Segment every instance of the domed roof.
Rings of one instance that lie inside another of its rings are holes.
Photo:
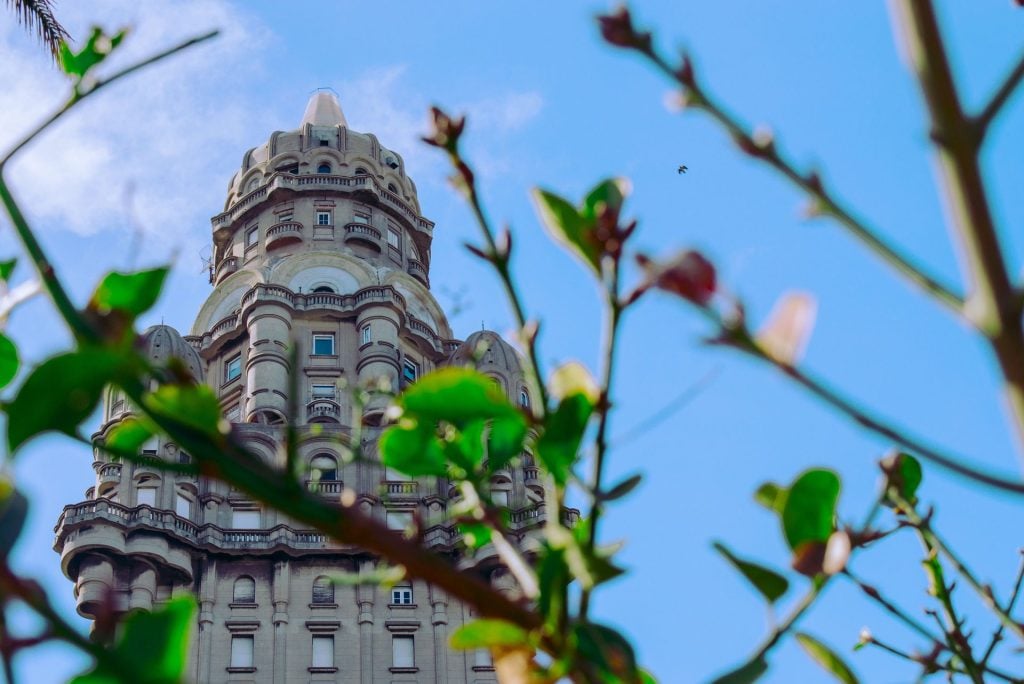
[[[452,354],[449,360],[449,364],[456,365],[472,366],[481,371],[494,370],[501,370],[513,375],[522,373],[522,366],[518,352],[496,332],[485,330],[472,333]]]
[[[149,327],[141,334],[140,349],[141,353],[156,366],[163,367],[173,358],[180,360],[198,383],[203,381],[202,361],[197,351],[171,326],[161,324]]]

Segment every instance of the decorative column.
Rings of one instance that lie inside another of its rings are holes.
[[[247,402],[244,418],[261,409],[274,409],[284,416],[288,416],[288,396],[290,366],[288,356],[288,349],[291,342],[291,311],[284,303],[263,302],[252,310],[247,319],[249,343],[246,371]]]
[[[215,590],[217,581],[216,566],[216,559],[209,559],[202,570],[202,578],[199,595],[199,637],[198,658],[196,678],[197,682],[211,680],[211,668],[214,618],[213,610],[216,598]]]
[[[399,339],[400,321],[399,314],[390,306],[382,304],[371,304],[359,310],[356,325],[356,331],[360,341],[358,361],[356,366],[359,384],[363,386],[375,383],[387,384],[392,391],[400,390],[399,377]],[[371,424],[379,424],[388,403],[388,398],[383,395],[374,395],[364,409],[364,415]],[[362,343],[362,330],[368,326],[370,330],[370,341]]]
[[[129,610],[140,610],[151,611],[156,591],[156,583],[157,577],[155,569],[147,564],[139,564],[134,567],[130,587]]]
[[[273,615],[274,635],[274,667],[273,678],[274,684],[286,684],[287,678],[287,632],[289,620],[288,615],[288,595],[290,572],[290,564],[286,561],[276,561],[274,565],[274,576],[272,590],[274,611]]]
[[[448,622],[447,607],[448,602],[446,592],[440,588],[429,585],[429,598],[432,608],[431,622],[433,626],[433,636],[435,675],[435,682],[449,682],[447,656],[447,626]]]
[[[359,630],[360,664],[360,684],[373,684],[373,658],[372,635],[374,620],[373,614],[374,600],[377,587],[373,584],[360,584],[357,588],[357,599],[359,610],[358,618]],[[360,573],[371,573],[374,569],[374,561],[369,560],[361,562]]]

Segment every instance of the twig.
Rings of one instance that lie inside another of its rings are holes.
[[[979,144],[982,142],[991,124],[1003,107],[1014,93],[1024,76],[1024,55],[1022,55],[983,109],[972,121]]]
[[[630,442],[648,432],[661,423],[689,404],[708,388],[721,372],[721,368],[715,367],[695,382],[687,387],[663,406],[639,422],[613,437],[609,448],[614,448]]]
[[[933,634],[923,625],[886,598],[874,587],[865,583],[848,568],[842,572],[846,577],[860,588],[862,592],[907,626],[934,644],[942,641]]]
[[[1024,583],[1024,557],[1022,557],[1013,590],[1005,608],[1007,614],[1011,613],[1020,594],[1022,586]],[[1005,628],[1005,624],[1001,622],[993,635],[992,639],[983,656],[980,662],[983,666],[988,662],[998,644],[1002,639]]]
[[[960,261],[969,285],[964,310],[965,316],[987,339],[1001,369],[1004,381],[1003,392],[1009,407],[1020,455],[1024,460],[1024,333],[1021,326],[1021,311],[1015,290],[1011,283],[980,169],[978,140],[971,120],[963,111],[931,0],[901,0],[896,3],[903,23],[902,38],[930,113],[933,139],[949,205],[952,228],[964,258]]]

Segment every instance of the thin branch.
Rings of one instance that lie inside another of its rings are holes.
[[[811,198],[813,214],[830,216],[909,281],[958,314],[962,313],[963,299],[937,277],[927,273],[908,256],[887,242],[878,231],[870,227],[838,198],[826,189],[817,173],[800,171],[794,163],[782,155],[773,141],[763,139],[752,133],[700,86],[689,68],[675,69],[658,53],[650,47],[637,50],[645,55],[654,65],[684,90],[687,107],[704,111],[727,131],[741,150],[774,168]]]
[[[613,437],[609,448],[614,448],[630,442],[648,432],[687,406],[708,388],[721,372],[721,367],[715,367],[695,382],[687,387],[663,406],[639,422]]]
[[[858,586],[862,592],[911,629],[927,639],[932,643],[941,643],[941,639],[936,636],[922,624],[910,616],[883,595],[874,587],[869,585],[853,573],[850,569],[846,567],[843,571],[844,576]]]
[[[1022,556],[1013,590],[1004,610],[1007,614],[1011,613],[1021,592],[1022,584],[1024,584],[1024,558]],[[1000,623],[995,632],[987,649],[980,662],[984,666],[989,660],[1002,639],[1006,624]]]
[[[1022,55],[983,109],[973,120],[975,130],[979,143],[983,140],[995,118],[1014,93],[1024,77],[1024,55]]]
[[[963,257],[961,261],[968,290],[964,311],[966,317],[987,339],[1002,371],[1004,396],[1008,405],[1021,459],[1024,464],[1024,335],[1018,298],[1009,276],[1004,251],[1000,242],[980,167],[979,144],[972,122],[963,110],[931,0],[901,0],[895,3],[902,21],[902,39],[930,113],[932,135],[948,204],[952,231],[956,237]]]

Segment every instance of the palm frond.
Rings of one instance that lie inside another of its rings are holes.
[[[61,42],[66,42],[70,40],[70,36],[66,29],[57,21],[53,11],[53,0],[6,0],[6,4],[16,15],[19,22],[28,30],[37,34],[38,38],[50,51],[55,61],[59,60],[59,50]]]

